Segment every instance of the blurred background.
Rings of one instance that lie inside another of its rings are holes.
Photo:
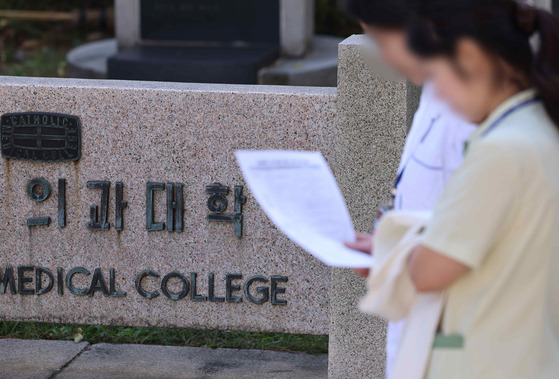
[[[342,12],[342,0],[4,0],[0,0],[0,75],[59,77],[103,78],[197,82],[308,85],[335,85],[335,72],[337,60],[337,43],[347,36],[360,32],[360,28]]]
[[[79,10],[84,8],[113,9],[113,0],[82,1],[78,0],[0,0],[0,71],[2,75],[66,77],[66,54],[73,48],[85,42],[106,38],[114,36],[114,24],[102,20],[98,22],[86,23],[80,21]],[[77,12],[73,19],[60,19],[60,12]]]

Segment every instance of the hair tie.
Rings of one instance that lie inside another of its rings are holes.
[[[516,24],[526,35],[531,36],[535,33],[538,27],[538,12],[536,8],[528,4],[519,1],[516,5]]]

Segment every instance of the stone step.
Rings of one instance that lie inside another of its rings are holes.
[[[51,378],[83,351],[90,346],[87,342],[76,343],[67,341],[25,340],[17,339],[0,339],[0,379],[18,379],[22,378],[29,379],[46,379]]]
[[[34,341],[11,339],[0,340],[0,378],[78,378],[83,379],[96,378],[263,378],[317,379],[327,377],[328,355],[314,355],[283,352],[252,350],[218,349],[185,347],[113,344],[102,343],[93,345],[63,341]]]

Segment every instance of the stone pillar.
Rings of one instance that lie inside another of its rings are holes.
[[[140,4],[139,0],[115,0],[115,11],[116,15],[115,20],[115,32],[119,50],[137,45],[141,39],[140,32]]]
[[[376,65],[366,64],[363,52],[364,36],[352,36],[339,44],[339,58],[337,104],[337,117],[332,163],[336,177],[346,200],[357,231],[370,232],[378,204],[387,200],[394,182],[407,131],[407,125],[413,116],[419,92],[403,80],[383,78],[382,74],[373,69]],[[386,326],[383,320],[361,314],[358,309],[358,302],[365,292],[365,282],[348,269],[334,269],[332,274],[330,312],[329,378],[384,378]]]
[[[281,52],[283,56],[298,57],[302,56],[311,49],[314,35],[314,0],[280,0],[280,34]]]

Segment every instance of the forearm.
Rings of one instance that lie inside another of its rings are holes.
[[[425,246],[419,245],[411,252],[407,265],[413,283],[418,292],[428,292],[441,291],[449,287],[468,271],[469,269],[466,265],[434,251]]]

